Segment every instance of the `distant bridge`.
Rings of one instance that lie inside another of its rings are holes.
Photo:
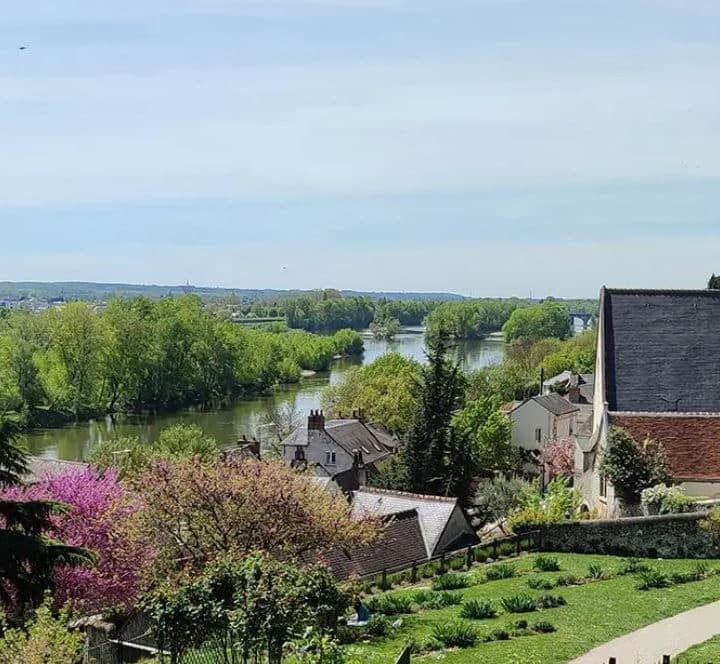
[[[595,319],[595,315],[590,313],[584,313],[570,312],[569,317],[570,323],[572,327],[575,327],[577,321],[581,321],[584,330],[588,329],[593,326]]]
[[[241,325],[256,325],[261,324],[282,323],[286,322],[286,317],[246,317],[244,318],[239,318],[233,319],[233,323],[234,322]]]

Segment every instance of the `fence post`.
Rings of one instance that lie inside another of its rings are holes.
[[[497,540],[493,540],[492,546],[493,556],[492,556],[494,560],[497,560],[498,557],[497,552]]]
[[[474,561],[474,555],[472,546],[469,545],[467,548],[466,563],[467,568],[469,569],[471,568]]]
[[[413,560],[412,564],[411,573],[411,582],[414,583],[417,581],[417,561]]]
[[[521,540],[522,536],[518,535],[517,537],[516,535],[516,555],[520,557],[521,549]]]
[[[387,589],[387,571],[388,570],[384,569],[382,571],[382,575],[381,579],[382,589],[385,590]]]
[[[445,565],[445,552],[443,551],[441,555],[440,564],[440,572],[441,574],[445,573],[446,570]]]

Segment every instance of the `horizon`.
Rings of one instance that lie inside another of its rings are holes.
[[[413,0],[180,0],[87,6],[74,0],[32,0],[7,10],[0,22],[0,122],[8,129],[0,172],[0,280],[211,284],[216,287],[306,290],[328,282],[343,290],[449,292],[475,297],[517,295],[587,297],[605,283],[648,288],[700,288],[720,266],[720,135],[716,130],[720,92],[712,83],[720,70],[720,7],[713,2],[590,0],[582,4],[563,0]]]

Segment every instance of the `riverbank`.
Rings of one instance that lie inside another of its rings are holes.
[[[162,429],[173,424],[196,424],[224,445],[234,443],[240,436],[254,434],[267,435],[267,430],[258,429],[269,413],[279,408],[290,409],[301,419],[312,409],[321,407],[321,394],[326,387],[337,382],[350,367],[368,364],[389,352],[398,352],[421,362],[425,360],[423,328],[414,328],[404,331],[390,342],[364,337],[365,351],[362,356],[334,361],[329,372],[319,372],[313,376],[303,378],[296,384],[278,387],[270,393],[237,400],[219,408],[204,409],[199,407],[188,408],[171,413],[119,414],[114,417],[99,417],[83,423],[70,423],[59,428],[41,428],[27,433],[24,437],[27,448],[33,454],[69,460],[81,460],[87,457],[90,449],[101,441],[120,436],[136,436],[143,440],[154,440]],[[503,361],[504,349],[501,337],[492,337],[484,340],[458,342],[455,351],[457,360],[465,372]]]

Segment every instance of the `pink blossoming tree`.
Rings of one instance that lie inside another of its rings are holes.
[[[68,508],[65,513],[52,516],[52,528],[47,534],[68,544],[84,547],[99,555],[95,566],[76,567],[59,566],[54,573],[54,596],[58,606],[68,604],[75,612],[94,612],[113,607],[128,609],[134,606],[143,587],[143,577],[155,556],[153,548],[141,535],[137,526],[141,503],[125,487],[112,468],[102,472],[90,467],[70,470],[59,476],[43,478],[39,483],[30,486],[5,489],[4,497],[19,500],[50,500],[64,503]]]
[[[550,479],[561,476],[572,476],[574,471],[574,465],[575,443],[573,439],[566,438],[562,439],[557,439],[547,444],[540,452],[540,462],[545,471],[549,474]]]

